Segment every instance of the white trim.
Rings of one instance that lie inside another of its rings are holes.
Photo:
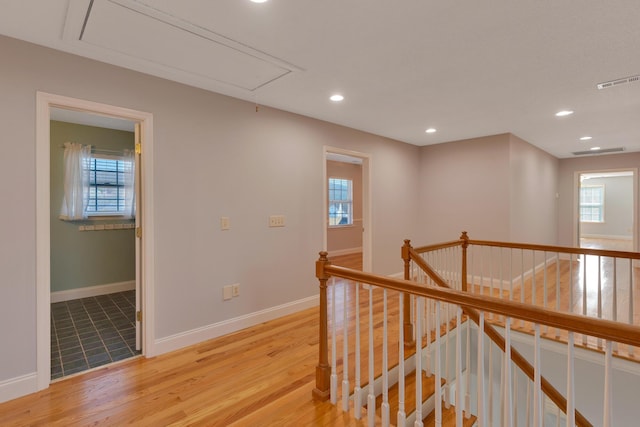
[[[50,302],[53,303],[103,295],[132,290],[135,290],[135,280],[115,283],[91,286],[59,291],[51,292]]]
[[[155,350],[155,355],[166,353],[241,330],[265,322],[303,310],[319,306],[319,299],[318,295],[305,298],[244,315],[176,334],[156,340],[154,348]]]
[[[362,252],[363,248],[361,247],[356,247],[354,248],[350,248],[331,251],[329,253],[329,257],[334,256],[339,256],[353,254]]]
[[[0,403],[8,401],[37,391],[37,375],[35,372],[6,380],[0,382]]]
[[[144,190],[141,205],[148,208],[142,210],[141,220],[145,230],[141,238],[142,254],[141,272],[142,276],[143,321],[142,325],[143,341],[143,355],[149,357],[154,355],[155,330],[154,315],[154,273],[153,156],[153,115],[149,113],[100,103],[37,91],[36,98],[36,323],[37,390],[46,389],[50,383],[50,303],[51,299],[50,284],[50,164],[50,107],[57,107],[124,119],[140,123],[144,139],[143,146],[141,186]]]

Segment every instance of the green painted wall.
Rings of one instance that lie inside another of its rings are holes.
[[[93,220],[77,222],[68,222],[58,219],[63,197],[63,144],[68,141],[89,145],[104,149],[132,149],[134,144],[134,132],[114,130],[55,121],[51,121],[51,220],[51,291],[53,292],[135,280],[135,235],[133,229],[119,230],[91,231],[79,232],[78,227],[85,224],[123,223],[132,221],[114,220]]]

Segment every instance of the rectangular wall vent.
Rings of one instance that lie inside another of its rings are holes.
[[[640,79],[640,75],[635,75],[637,76],[633,76],[610,81],[597,84],[597,88],[599,89],[603,89],[612,87],[617,86],[622,84],[626,84],[639,81]]]
[[[624,151],[624,147],[618,147],[616,148],[593,150],[581,151],[573,152],[572,154],[577,156],[584,155],[595,155],[620,152]]]

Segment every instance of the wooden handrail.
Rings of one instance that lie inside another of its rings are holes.
[[[488,246],[539,251],[563,253],[591,255],[607,257],[614,257],[640,260],[640,252],[632,252],[586,248],[582,248],[559,246],[521,243],[481,240],[464,239],[462,236],[459,240],[451,241],[438,244],[422,246],[413,248],[415,252],[419,254],[450,247],[461,246],[465,244],[479,246]],[[466,235],[465,231],[462,235]]]
[[[556,388],[551,385],[545,377],[541,377],[541,388],[544,394],[548,396],[554,403],[559,408],[566,414],[567,409],[567,400]],[[446,283],[422,258],[418,253],[409,249],[410,254],[415,263],[433,279],[438,285],[450,289]],[[515,348],[511,347],[511,359],[527,376],[530,380],[534,380],[535,371],[533,367],[526,358],[521,355]],[[484,322],[484,332],[504,353],[506,350],[506,342],[503,336],[490,324]],[[478,325],[480,324],[480,315],[479,311],[469,307],[463,307],[463,311]],[[590,426],[592,425],[576,408],[575,413],[575,420],[578,426]],[[637,328],[639,334],[640,328]]]

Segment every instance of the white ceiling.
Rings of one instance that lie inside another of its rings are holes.
[[[640,1],[631,0],[586,1],[582,0],[478,1],[401,0],[392,2],[363,0],[272,0],[258,5],[247,0],[0,0],[0,34],[58,49],[269,106],[348,126],[420,146],[474,137],[511,132],[561,159],[596,145],[604,149],[622,147],[627,151],[640,151],[640,81],[598,91],[596,84],[640,74]],[[561,109],[575,110],[575,114],[559,119],[553,115]],[[327,98],[338,91],[346,98],[338,105]],[[594,137],[589,142],[578,141],[584,134]],[[437,127],[437,133],[425,134],[427,127]]]

